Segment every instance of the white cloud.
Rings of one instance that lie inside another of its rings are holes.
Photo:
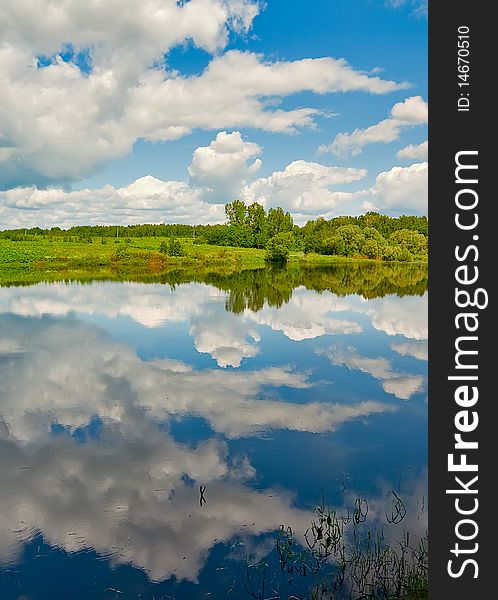
[[[378,210],[400,214],[404,213],[427,214],[428,204],[428,162],[413,164],[407,167],[394,166],[391,170],[378,174],[374,185],[368,192],[372,198],[364,202],[363,206],[364,210]]]
[[[391,409],[382,404],[368,400],[351,404],[311,401],[304,405],[285,402],[280,396],[282,388],[313,389],[308,374],[281,366],[249,371],[210,369],[197,371],[176,361],[158,359],[152,362],[144,362],[126,345],[110,341],[99,329],[73,320],[23,318],[5,314],[2,318],[2,335],[18,351],[0,364],[2,413],[9,424],[11,434],[21,440],[32,441],[44,435],[52,423],[57,422],[73,429],[88,425],[95,414],[105,422],[122,421],[129,409],[144,411],[153,422],[166,422],[172,417],[198,416],[207,420],[213,430],[230,438],[247,437],[274,429],[288,429],[296,431],[323,432],[334,431],[347,421]],[[272,389],[271,397],[266,399],[263,389]]]
[[[327,166],[317,163],[299,160],[291,163],[285,167],[284,171],[278,171],[267,177],[258,179],[243,190],[242,197],[249,202],[257,201],[269,206],[281,206],[292,213],[297,222],[305,221],[318,213],[329,215],[355,196],[351,193],[331,190],[335,186],[361,180],[368,172],[364,169]]]
[[[350,310],[348,302],[339,298],[335,295],[325,291],[321,294],[311,293],[302,287],[294,290],[291,299],[285,304],[277,309],[266,304],[258,313],[247,309],[245,313],[253,322],[268,326],[275,331],[280,331],[288,338],[295,341],[300,341],[308,339],[314,339],[326,335],[361,333],[362,327],[352,319],[350,314],[347,319],[334,313]]]
[[[214,287],[195,283],[179,286],[173,290],[160,284],[150,284],[146,285],[130,282],[94,282],[88,285],[49,283],[42,283],[24,288],[8,287],[0,287],[0,313],[9,313],[29,317],[41,317],[45,315],[66,316],[76,311],[80,314],[89,315],[102,315],[108,318],[127,317],[144,327],[151,328],[158,328],[170,323],[188,322],[204,312],[213,299],[225,299],[226,293]]]
[[[427,295],[397,297],[393,295],[367,300],[356,294],[341,298],[327,291],[317,294],[302,287],[293,290],[292,297],[278,309],[265,304],[260,311],[245,310],[244,315],[236,317],[225,312],[226,293],[213,286],[194,283],[179,286],[173,291],[159,284],[95,282],[90,285],[39,284],[23,288],[9,287],[0,288],[0,313],[10,313],[24,317],[67,316],[76,311],[83,315],[103,315],[109,318],[128,317],[146,328],[158,328],[171,323],[189,323],[189,330],[198,351],[208,353],[222,366],[238,366],[244,358],[249,358],[257,355],[260,334],[256,327],[262,325],[281,332],[291,340],[300,341],[327,335],[360,333],[363,329],[357,318],[366,315],[374,328],[391,336],[400,335],[420,342],[417,346],[423,352],[423,341],[427,339]],[[16,346],[9,340],[0,338],[0,350],[10,353]],[[403,346],[409,354],[407,345],[396,341],[397,352]]]
[[[420,144],[416,145],[411,144],[399,150],[396,155],[398,159],[405,160],[419,160],[426,161],[428,157],[428,140]]]
[[[49,227],[53,226],[68,227],[80,224],[122,224],[171,222],[176,223],[216,223],[225,222],[224,205],[207,203],[204,199],[203,190],[181,181],[162,181],[150,176],[140,178],[125,188],[114,188],[110,184],[98,189],[86,189],[69,192],[59,188],[39,189],[34,187],[14,188],[0,193],[0,219],[4,227]]]
[[[398,399],[407,400],[416,393],[422,390],[425,382],[425,377],[421,375],[410,375],[397,372],[393,369],[390,361],[383,357],[369,357],[360,355],[353,346],[343,349],[336,347],[332,347],[326,350],[317,349],[316,353],[326,355],[334,366],[344,366],[351,370],[357,370],[368,374],[381,381],[384,392],[395,395]]]
[[[247,484],[256,472],[244,456],[229,460],[226,444],[211,439],[192,448],[178,443],[169,435],[146,420],[142,412],[129,410],[120,423],[107,422],[103,428],[100,440],[79,444],[67,436],[50,436],[48,432],[35,443],[21,443],[0,427],[0,474],[3,483],[0,504],[0,565],[13,566],[21,559],[24,547],[39,532],[47,543],[71,553],[93,549],[113,565],[130,564],[145,571],[152,581],[161,581],[174,576],[179,580],[196,581],[209,553],[217,543],[226,543],[236,535],[243,540],[278,529],[281,522],[289,523],[301,537],[311,516],[310,512],[294,508],[292,494],[270,488],[255,491]],[[206,485],[206,505],[199,507],[199,484]],[[190,486],[186,478],[196,483]]]
[[[428,294],[426,293],[422,296],[404,296],[400,298],[395,296],[390,295],[385,297],[372,299],[363,303],[363,308],[358,306],[358,310],[365,313],[370,317],[372,325],[374,328],[385,333],[390,336],[400,335],[415,340],[427,340],[428,334]]]
[[[218,133],[215,140],[205,147],[199,147],[194,151],[191,164],[188,169],[191,180],[194,185],[204,188],[208,188],[207,198],[219,203],[225,203],[237,198],[243,185],[250,179],[254,178],[255,174],[262,164],[260,159],[256,158],[262,151],[261,147],[256,144],[243,140],[241,134],[237,131],[230,133],[223,131]]]
[[[407,124],[412,123],[416,125],[427,123],[428,117],[428,106],[421,96],[414,96],[406,99],[402,102],[396,103],[391,110],[391,118],[403,124]]]
[[[261,339],[260,335],[251,323],[246,320],[242,320],[234,315],[212,310],[208,310],[200,316],[193,318],[191,327],[189,332],[194,339],[194,344],[197,351],[203,353],[207,353],[217,361],[218,366],[223,368],[230,366],[237,368],[241,365],[242,359],[254,357],[260,353],[257,344]]]
[[[391,347],[393,350],[402,355],[408,355],[422,361],[428,361],[428,345],[426,341],[419,340],[421,341],[412,341],[401,343],[392,344]]]
[[[82,4],[74,0],[41,0],[34,5],[27,0],[8,0],[0,6],[0,34],[4,42],[0,49],[0,102],[3,108],[0,119],[0,138],[8,152],[0,170],[0,184],[5,187],[22,184],[74,181],[91,172],[106,160],[127,154],[138,137],[146,137],[152,127],[148,104],[137,106],[134,96],[143,85],[152,65],[156,62],[155,73],[161,73],[164,54],[174,46],[187,40],[211,53],[225,47],[229,30],[246,31],[258,12],[258,4],[249,0],[194,0],[182,6],[173,0],[158,3],[153,0],[111,0],[105,3]],[[81,71],[76,55],[63,61],[60,55],[69,42],[75,53],[85,51],[91,68]],[[178,137],[185,128],[181,123],[170,123],[169,135]],[[53,58],[45,68],[37,68],[39,55]]]
[[[317,215],[332,216],[346,203],[356,197],[355,193],[335,191],[334,187],[362,179],[367,173],[366,169],[336,167],[300,160],[290,163],[285,169],[249,183],[261,165],[261,159],[255,158],[262,151],[258,145],[244,140],[239,132],[227,133],[223,131],[219,133],[209,146],[199,147],[194,151],[189,171],[191,182],[175,181],[163,181],[150,176],[143,177],[124,188],[115,188],[109,184],[102,188],[67,191],[61,188],[39,189],[35,187],[20,187],[0,192],[0,221],[9,228],[37,226],[44,227],[58,226],[65,227],[80,224],[117,224],[174,222],[179,223],[220,223],[225,221],[224,203],[238,197],[250,203],[256,201],[268,206],[280,206],[292,212],[296,222],[301,223]]]
[[[341,157],[350,153],[354,155],[360,154],[366,145],[374,143],[382,143],[386,144],[397,140],[404,129],[427,123],[428,117],[428,106],[421,96],[414,96],[406,99],[402,102],[396,103],[391,109],[389,118],[382,121],[365,129],[356,129],[351,133],[339,133],[331,144],[320,146],[320,152],[330,152]]]
[[[35,54],[53,54],[58,52],[62,44],[70,42],[79,48],[93,48],[97,65],[110,62],[125,51],[138,55],[135,60],[147,63],[169,48],[187,39],[192,39],[196,45],[212,52],[226,44],[229,29],[248,29],[258,12],[258,2],[251,0],[191,0],[182,6],[175,0],[164,0],[159,4],[153,0],[109,0],[104,3],[81,4],[78,0],[42,0],[34,4],[27,0],[4,0],[0,10],[0,33],[6,41],[28,44]]]
[[[302,91],[321,93],[358,91],[383,94],[406,86],[355,71],[344,59],[323,58],[271,63],[258,55],[236,51],[217,54],[201,75],[186,77],[168,67],[167,53],[176,45],[189,41],[211,53],[220,53],[225,46],[230,31],[243,32],[248,30],[259,10],[257,3],[249,0],[196,0],[180,5],[175,1],[131,0],[82,5],[75,0],[42,0],[34,5],[26,0],[8,0],[0,6],[0,33],[4,42],[0,48],[0,143],[0,186],[43,185],[76,181],[93,172],[107,160],[124,156],[138,139],[155,140],[175,140],[196,128],[217,129],[251,126],[268,131],[287,132],[313,125],[317,109],[307,107],[287,111],[267,101],[270,96],[279,98]],[[81,68],[78,52],[85,52],[87,67]],[[41,69],[37,58],[41,55],[51,57]],[[72,50],[62,58],[64,45],[70,43]]]

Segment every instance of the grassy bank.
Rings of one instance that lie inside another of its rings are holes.
[[[41,280],[54,281],[69,279],[87,280],[94,279],[110,279],[145,278],[173,271],[198,269],[206,271],[211,269],[228,273],[265,267],[265,251],[261,249],[218,246],[203,244],[195,244],[192,238],[181,238],[182,256],[170,256],[160,251],[161,238],[151,237],[119,239],[107,238],[91,238],[92,241],[53,241],[40,236],[40,240],[14,241],[0,238],[0,285],[31,283]],[[321,255],[313,253],[291,252],[289,258],[290,265],[322,266],[358,260],[341,257]]]

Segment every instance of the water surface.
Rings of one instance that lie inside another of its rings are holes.
[[[261,270],[237,274],[170,275],[160,282],[39,283],[28,287],[0,287],[0,598],[34,600],[132,598],[150,599],[249,598],[248,565],[275,558],[275,533],[281,525],[291,526],[301,542],[320,497],[338,510],[359,495],[369,498],[372,515],[381,521],[390,490],[396,490],[408,507],[404,527],[420,533],[425,527],[427,444],[427,286],[425,266],[373,265],[314,269]],[[292,582],[292,592],[306,598],[306,582]],[[281,598],[288,591],[282,577]]]

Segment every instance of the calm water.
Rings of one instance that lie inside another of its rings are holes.
[[[275,562],[275,533],[281,524],[292,527],[301,541],[320,498],[339,510],[360,494],[369,499],[371,512],[381,523],[390,489],[403,497],[408,512],[403,527],[418,533],[426,527],[427,401],[427,311],[426,270],[415,266],[389,266],[248,272],[237,275],[170,275],[161,283],[110,282],[41,284],[0,289],[0,599],[38,600],[249,598],[248,565]],[[292,582],[293,592],[306,598],[306,581]]]

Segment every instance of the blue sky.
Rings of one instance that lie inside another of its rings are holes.
[[[412,0],[318,0],[310,4],[295,0],[191,0],[187,2],[139,0],[109,0],[105,7],[86,14],[78,0],[68,0],[62,15],[54,13],[55,0],[40,0],[35,11],[14,11],[14,0],[8,0],[0,10],[0,22],[8,24],[0,54],[0,77],[4,80],[0,97],[0,191],[0,216],[2,228],[34,224],[67,226],[79,222],[217,222],[223,219],[223,203],[235,197],[270,205],[281,204],[301,222],[323,215],[356,214],[372,208],[388,214],[427,213],[427,121],[427,22],[423,3]]]

